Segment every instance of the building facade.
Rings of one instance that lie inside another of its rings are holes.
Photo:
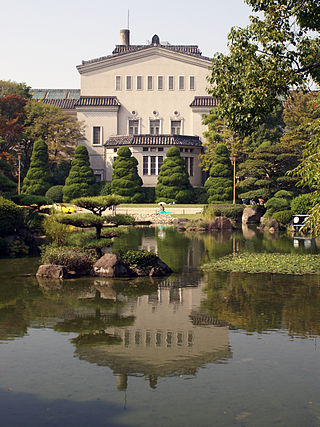
[[[112,166],[119,147],[124,145],[129,146],[133,155],[138,159],[138,171],[144,186],[151,187],[156,185],[159,172],[167,151],[172,146],[178,146],[190,177],[191,184],[196,187],[202,185],[202,175],[198,157],[202,149],[202,135],[205,128],[202,124],[202,115],[209,113],[215,103],[206,93],[208,69],[211,63],[210,58],[203,57],[198,47],[193,45],[171,45],[160,41],[157,35],[153,36],[151,43],[144,45],[130,45],[130,30],[120,30],[120,44],[116,46],[111,55],[82,62],[77,68],[81,78],[81,88],[78,93],[70,91],[65,98],[59,97],[62,91],[35,91],[35,97],[40,98],[43,102],[58,105],[72,114],[76,113],[79,120],[85,122],[85,140],[81,142],[88,148],[91,165],[98,180],[112,181]]]

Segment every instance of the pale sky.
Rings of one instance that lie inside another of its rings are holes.
[[[130,44],[144,44],[157,33],[161,41],[167,41],[171,44],[197,44],[204,56],[212,57],[215,52],[227,53],[227,34],[232,26],[246,26],[251,10],[242,0],[165,0],[157,1],[137,0],[133,1],[83,0],[0,0],[1,21],[0,28],[0,80],[11,80],[25,83],[34,88],[80,88],[80,76],[75,68],[81,61],[111,54],[116,44],[119,44],[120,28],[127,28],[127,14],[130,9]]]

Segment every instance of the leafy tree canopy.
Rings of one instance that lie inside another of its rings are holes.
[[[259,15],[250,17],[250,24],[244,28],[232,28],[228,36],[229,53],[225,55],[218,53],[214,55],[209,81],[211,85],[209,92],[214,97],[219,99],[217,110],[218,115],[230,129],[242,136],[248,135],[259,125],[278,102],[279,98],[287,96],[293,88],[305,88],[310,79],[320,83],[320,39],[318,35],[320,28],[320,5],[318,0],[245,0]]]
[[[72,203],[79,207],[89,210],[93,213],[97,215],[101,216],[104,211],[112,207],[120,204],[123,200],[122,196],[108,195],[106,196],[84,197],[79,198],[72,200]]]
[[[27,101],[19,95],[10,95],[6,96],[0,97],[0,141],[1,145],[0,148],[1,152],[8,152],[19,144],[21,140],[24,129],[25,113],[25,106]]]
[[[27,86],[26,83],[19,83],[9,80],[8,81],[4,80],[0,80],[0,97],[6,96],[9,95],[18,95],[22,97],[23,98],[28,99],[32,98],[31,89],[31,87]]]

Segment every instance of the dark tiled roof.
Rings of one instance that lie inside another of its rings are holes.
[[[80,89],[32,89],[31,92],[34,99],[78,99],[80,96]]]
[[[217,102],[218,103],[216,98],[212,98],[211,96],[196,96],[192,102],[191,101],[190,107],[212,107],[217,106]]]
[[[165,145],[198,146],[200,147],[202,144],[198,136],[176,135],[151,135],[147,134],[145,135],[118,135],[109,137],[105,144],[107,146],[137,145]]]
[[[75,109],[75,105],[78,100],[76,99],[41,99],[40,101],[45,104],[48,104],[53,105],[62,109],[65,110]]]
[[[155,47],[159,47],[167,50],[181,53],[185,54],[189,56],[193,56],[201,58],[209,61],[213,60],[211,58],[202,56],[201,52],[198,47],[199,46],[193,45],[165,45],[161,44],[157,45],[152,44],[148,45],[117,45],[111,55],[101,57],[89,60],[83,60],[81,65],[87,65],[87,64],[99,62],[104,60],[118,56],[127,54],[133,52],[141,51]]]
[[[119,106],[121,105],[118,100],[117,97],[113,96],[81,96],[77,102],[75,106],[77,107],[90,106]]]

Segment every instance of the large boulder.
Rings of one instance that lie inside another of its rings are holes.
[[[109,253],[102,256],[99,260],[94,263],[93,268],[95,276],[108,277],[129,277],[133,275],[129,266],[124,263],[121,259],[114,254]]]
[[[210,222],[209,226],[209,230],[232,230],[233,228],[233,223],[231,219],[224,216],[217,216]]]
[[[279,232],[280,228],[280,224],[279,223],[276,219],[270,218],[266,218],[262,217],[261,219],[260,228],[263,231],[267,231],[271,234],[273,234]]]
[[[158,257],[157,257],[155,263],[154,261],[154,265],[149,272],[149,276],[154,277],[159,277],[166,276],[172,273],[172,269]]]
[[[251,207],[247,207],[243,210],[242,219],[242,223],[245,224],[259,224],[262,216],[264,212],[259,206],[249,206]]]
[[[55,265],[48,264],[44,265],[40,265],[36,274],[37,277],[45,278],[50,279],[63,279],[68,277],[68,273],[66,267],[61,265]]]

